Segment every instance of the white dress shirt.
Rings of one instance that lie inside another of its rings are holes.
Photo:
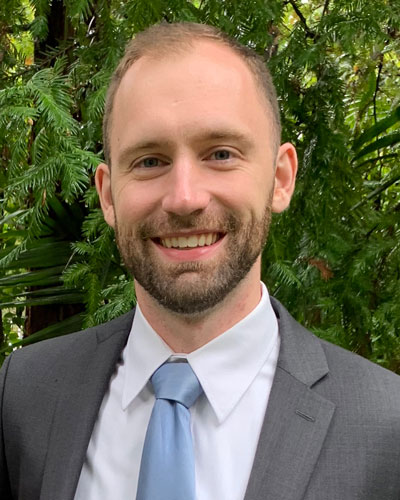
[[[137,307],[128,341],[104,398],[90,441],[74,500],[135,500],[142,451],[147,427],[155,398],[149,379],[155,370],[166,361],[177,356],[186,358],[200,381],[204,392],[191,409],[191,421],[195,456],[196,500],[243,500],[250,474],[276,368],[279,350],[279,341],[277,320],[271,305],[266,287],[262,283],[262,297],[256,308],[237,324],[199,349],[187,355],[174,353],[152,328]]]

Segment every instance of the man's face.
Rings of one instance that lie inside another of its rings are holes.
[[[124,262],[142,288],[166,308],[176,313],[187,315],[203,313],[220,303],[255,267],[260,268],[260,254],[268,232],[271,209],[281,210],[280,199],[274,188],[276,155],[271,115],[249,70],[243,61],[228,48],[211,42],[198,42],[192,50],[162,59],[143,57],[131,67],[123,78],[115,96],[110,137],[112,165],[111,175],[104,164],[97,171],[97,184],[106,221],[116,229],[117,242]]]

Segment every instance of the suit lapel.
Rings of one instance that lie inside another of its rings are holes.
[[[246,494],[245,500],[260,500],[264,499],[285,500],[301,500],[303,497],[320,452],[335,409],[335,405],[312,390],[313,386],[328,374],[328,368],[325,356],[319,340],[294,321],[279,302],[271,300],[278,318],[281,346],[277,368],[250,478]]]
[[[78,342],[74,343],[75,350],[69,355],[79,358],[74,365],[74,373],[65,372],[65,379],[56,381],[55,390],[59,394],[52,426],[42,485],[40,500],[73,500],[89,442],[99,409],[110,380],[127,339],[133,319],[133,311],[111,323],[106,326],[98,327],[95,335],[88,332],[82,332]]]

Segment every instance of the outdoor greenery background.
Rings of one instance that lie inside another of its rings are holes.
[[[216,25],[263,55],[273,73],[282,112],[283,138],[297,145],[300,163],[296,194],[289,210],[274,219],[270,237],[263,256],[263,278],[272,294],[281,300],[298,320],[320,336],[352,350],[400,373],[400,226],[400,91],[400,0],[195,0],[1,0],[0,9],[0,354],[4,356],[15,347],[99,323],[123,313],[135,303],[133,284],[120,261],[112,233],[102,219],[92,175],[102,156],[101,120],[107,83],[127,41],[138,31],[158,21],[194,21]]]

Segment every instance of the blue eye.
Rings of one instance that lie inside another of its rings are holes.
[[[221,161],[230,159],[231,155],[231,153],[230,151],[221,149],[221,150],[216,151],[211,155],[213,156],[215,160],[217,160]]]
[[[140,163],[141,163],[143,167],[148,168],[156,167],[160,166],[160,161],[158,158],[152,157],[151,157],[143,159]]]

